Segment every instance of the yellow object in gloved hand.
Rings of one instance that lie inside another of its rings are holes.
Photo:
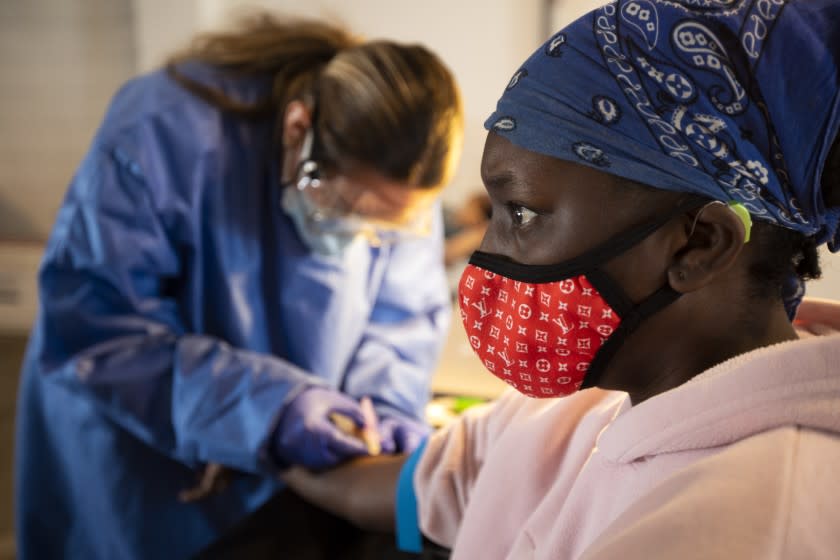
[[[331,413],[329,417],[339,430],[346,434],[357,438],[363,441],[367,447],[368,452],[372,457],[381,454],[381,443],[377,425],[377,417],[371,401],[369,397],[363,397],[360,401],[360,405],[364,418],[365,422],[364,426],[360,427],[349,417],[339,413]]]

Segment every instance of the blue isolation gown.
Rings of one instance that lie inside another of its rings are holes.
[[[374,248],[357,241],[339,259],[308,253],[281,207],[272,122],[247,121],[225,114],[197,99],[160,71],[131,81],[118,92],[59,210],[39,276],[41,307],[25,357],[18,403],[16,463],[16,515],[19,559],[139,559],[188,557],[208,544],[279,490],[266,449],[281,408],[307,386],[321,383],[357,397],[371,394],[380,409],[420,419],[450,316],[442,262],[442,237],[438,219],[433,237]],[[197,468],[214,461],[245,472],[225,492],[194,504],[179,503],[177,493],[196,484]],[[264,83],[234,81],[206,68],[191,67],[191,74],[245,102],[264,94]]]

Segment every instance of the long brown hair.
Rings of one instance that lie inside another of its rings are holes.
[[[316,109],[314,127],[323,164],[340,170],[353,163],[369,166],[390,179],[419,187],[435,187],[448,180],[459,154],[463,119],[459,91],[452,75],[439,58],[423,46],[383,41],[364,42],[341,28],[317,21],[281,19],[265,14],[248,18],[236,31],[208,33],[198,36],[186,51],[172,58],[167,65],[168,72],[177,82],[197,96],[227,112],[246,118],[275,118],[281,127],[285,107],[291,100],[301,100]],[[204,63],[238,76],[271,78],[272,86],[266,96],[254,103],[244,103],[213,87],[192,79],[179,71],[179,65],[189,61]]]

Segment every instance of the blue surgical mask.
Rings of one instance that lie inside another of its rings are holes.
[[[321,211],[311,199],[302,191],[291,184],[283,189],[282,206],[285,213],[291,218],[302,241],[310,250],[323,256],[336,257],[342,256],[348,247],[362,237],[359,232],[359,228],[352,216],[344,218],[334,217],[324,218]]]

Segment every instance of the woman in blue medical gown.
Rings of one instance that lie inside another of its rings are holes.
[[[449,316],[436,197],[455,167],[461,132],[461,108],[456,84],[439,59],[422,47],[382,41],[365,43],[341,30],[316,22],[287,22],[260,17],[235,32],[204,36],[164,69],[129,81],[115,96],[59,210],[40,273],[41,309],[28,346],[19,398],[16,461],[16,514],[19,558],[189,558],[278,492],[277,470],[293,464],[322,469],[367,451],[360,441],[344,434],[329,419],[336,411],[362,424],[359,398],[369,396],[375,405],[385,452],[410,450],[423,434],[422,413]],[[177,498],[211,462],[238,472],[225,491],[187,503]]]

